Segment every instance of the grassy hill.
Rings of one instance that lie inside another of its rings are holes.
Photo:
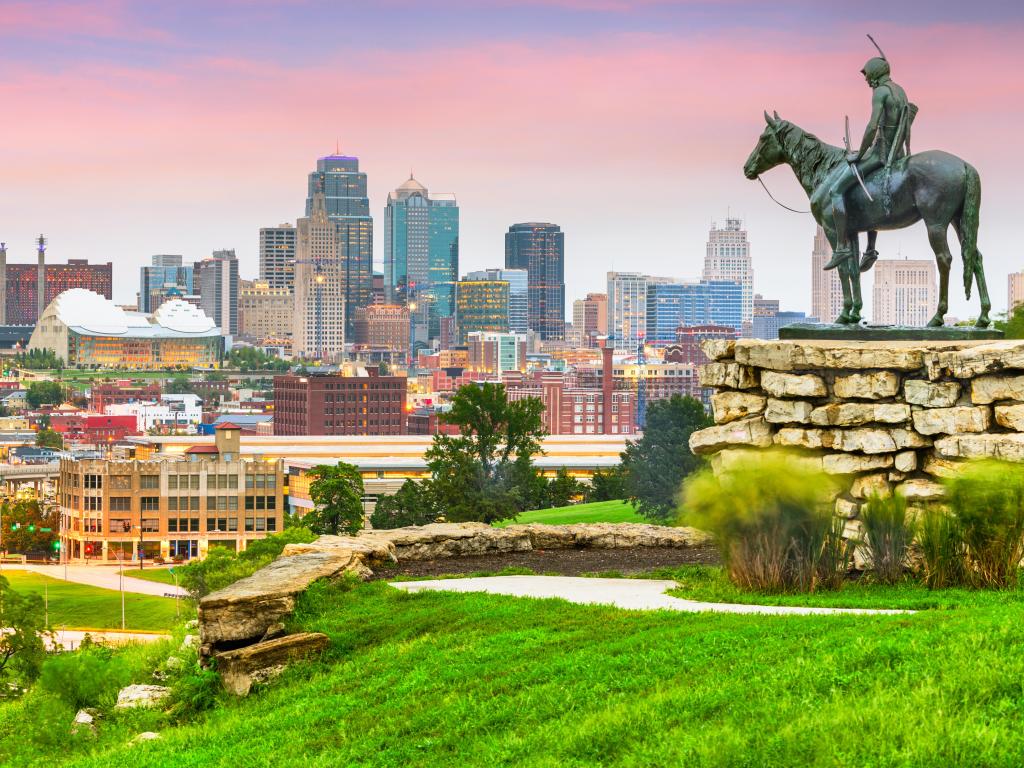
[[[551,524],[594,523],[642,523],[649,522],[638,514],[628,501],[616,500],[531,511],[520,514],[514,521],[503,521],[497,524],[502,527],[514,524],[540,523]]]
[[[471,594],[403,594],[379,582],[349,589],[319,584],[304,596],[293,626],[328,633],[332,644],[323,659],[290,668],[277,682],[243,700],[219,699],[217,707],[180,726],[161,713],[131,713],[103,718],[98,741],[66,741],[67,726],[75,712],[37,695],[0,707],[0,752],[20,766],[64,764],[75,766],[263,766],[313,768],[332,766],[924,766],[957,765],[1018,766],[1024,762],[1024,741],[1021,737],[1024,626],[1022,593],[977,593],[960,608],[899,616],[824,616],[792,617],[628,612],[609,608]],[[126,742],[141,730],[160,730],[160,740],[132,747]]]

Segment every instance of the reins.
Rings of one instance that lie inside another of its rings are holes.
[[[809,210],[805,211],[797,210],[786,205],[777,200],[768,189],[760,175],[756,177],[771,200],[781,207],[791,212],[799,214],[808,214],[812,212]]]

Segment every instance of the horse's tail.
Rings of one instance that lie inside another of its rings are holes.
[[[975,168],[969,164],[965,163],[965,185],[964,200],[960,215],[960,236],[963,265],[963,275],[966,298],[970,300],[972,283],[975,274],[978,260],[977,237],[978,233],[981,196],[980,176]]]

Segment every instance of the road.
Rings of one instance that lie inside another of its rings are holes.
[[[117,591],[121,589],[118,567],[108,566],[67,565],[66,572],[68,581]],[[124,576],[124,591],[138,594],[173,597],[177,595],[183,597],[188,596],[184,589],[171,585]],[[17,564],[15,565],[4,565],[0,571],[15,570],[33,572],[61,580],[65,580],[65,565]]]
[[[170,637],[168,634],[110,630],[96,630],[88,632],[81,630],[63,630],[55,629],[53,641],[46,643],[51,650],[58,647],[68,651],[77,649],[87,633],[93,641],[109,645],[117,645],[129,643],[152,643]]]

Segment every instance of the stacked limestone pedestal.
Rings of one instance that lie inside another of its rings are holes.
[[[740,458],[773,446],[791,449],[812,466],[836,477],[842,490],[836,501],[836,513],[855,518],[862,502],[875,491],[883,495],[896,491],[913,502],[940,501],[944,490],[938,480],[954,472],[965,459],[988,457],[1024,462],[1024,341],[910,342],[767,341],[746,339],[737,341],[710,340],[702,347],[712,361],[699,370],[701,385],[715,389],[712,399],[715,425],[692,435],[690,445],[693,452],[709,456],[716,472],[726,469]]]

